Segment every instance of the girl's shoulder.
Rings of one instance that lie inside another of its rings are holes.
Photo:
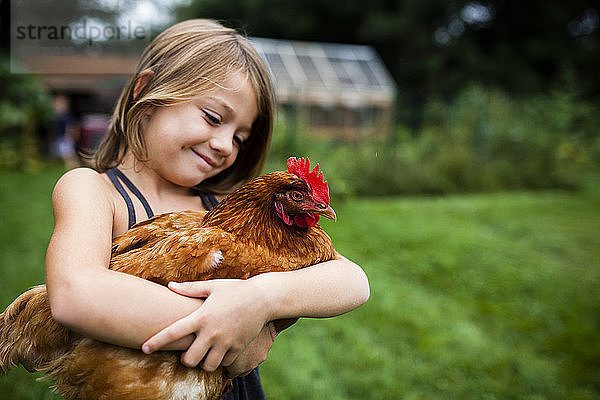
[[[106,208],[104,207],[112,208],[111,186],[108,179],[105,174],[100,173],[90,168],[82,168],[73,169],[68,171],[60,177],[55,186],[53,191],[52,198],[53,205],[55,209],[63,205],[68,207],[76,205]]]
[[[87,167],[79,167],[70,170],[64,173],[58,181],[64,180],[79,179],[101,179],[102,174],[91,168]]]
[[[77,168],[67,172],[57,181],[52,196],[52,206],[55,219],[55,225],[60,230],[69,230],[82,224],[86,226],[93,226],[96,231],[107,233],[113,237],[127,230],[127,210],[121,211],[118,205],[118,193],[106,175],[89,168]]]
[[[103,192],[110,188],[106,175],[98,172],[90,168],[80,167],[68,171],[61,176],[55,185],[54,192],[71,192],[71,191],[91,194],[99,191]]]

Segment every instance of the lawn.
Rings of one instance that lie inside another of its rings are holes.
[[[332,200],[339,217],[337,223],[323,222],[340,252],[362,265],[371,280],[371,300],[357,311],[328,320],[302,320],[279,337],[261,371],[268,399],[600,399],[600,195],[589,190],[581,193],[561,192],[524,192],[455,196]],[[52,225],[50,190],[61,171],[56,167],[35,174],[0,172],[0,304],[2,308],[27,287],[44,281],[43,260]],[[0,378],[1,399],[53,399],[44,382],[35,382],[34,377],[20,369]]]

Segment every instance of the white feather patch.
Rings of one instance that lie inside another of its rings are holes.
[[[190,400],[205,399],[204,392],[205,394],[205,385],[204,381],[199,381],[197,375],[194,373],[189,373],[185,379],[177,381],[173,386],[173,390],[171,400]]]
[[[215,268],[222,262],[224,257],[223,256],[222,252],[219,250],[213,254],[213,257],[211,262],[210,267],[214,269]]]

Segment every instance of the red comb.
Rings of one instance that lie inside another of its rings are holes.
[[[319,171],[319,164],[317,163],[313,171],[310,171],[310,162],[308,158],[302,158],[298,159],[295,157],[290,157],[287,161],[287,168],[289,172],[294,174],[300,178],[305,180],[312,189],[315,199],[320,202],[328,206],[330,201],[329,190],[326,180],[324,182],[323,173]]]

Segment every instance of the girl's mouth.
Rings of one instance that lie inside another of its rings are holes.
[[[197,155],[197,156],[203,160],[210,166],[214,168],[216,167],[216,163],[213,160],[206,156],[196,151],[192,148],[191,147],[192,152]]]

